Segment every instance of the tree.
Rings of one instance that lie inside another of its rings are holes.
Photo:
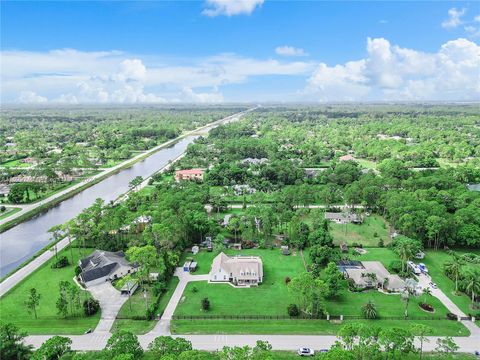
[[[458,290],[458,284],[459,278],[463,263],[457,253],[452,253],[452,260],[444,264],[444,269],[446,274],[454,278],[455,280],[455,291],[457,294]]]
[[[409,260],[422,249],[421,243],[418,241],[404,236],[396,237],[394,244],[393,244],[395,252],[397,253],[402,261],[402,272],[405,272],[405,266],[407,261]]]
[[[465,291],[472,296],[471,297],[472,306],[474,305],[475,301],[476,294],[480,293],[480,272],[471,270],[470,270],[463,276],[463,280]]]
[[[407,279],[405,283],[405,287],[404,290],[401,295],[401,300],[404,301],[405,305],[405,312],[404,314],[405,318],[408,318],[408,308],[411,296],[415,295],[415,291],[416,283],[413,279]]]
[[[446,337],[444,338],[438,338],[437,341],[437,346],[435,350],[440,353],[443,354],[449,355],[455,352],[459,349],[459,347],[452,338],[453,337]]]
[[[30,357],[32,346],[26,345],[24,344],[24,340],[26,336],[26,332],[20,332],[17,326],[8,322],[7,324],[0,324],[0,358],[3,360],[28,360]]]
[[[320,267],[325,267],[329,262],[334,262],[340,259],[340,253],[338,249],[335,249],[328,246],[322,245],[315,245],[310,248],[310,258],[312,262]]]
[[[57,300],[56,305],[58,314],[64,316],[62,317],[66,318],[68,314],[68,303],[67,292],[68,287],[70,284],[66,281],[60,281],[59,284],[60,291],[59,292],[59,297]]]
[[[185,351],[192,350],[192,346],[191,342],[186,340],[182,338],[173,338],[169,336],[159,336],[150,343],[148,347],[149,350],[154,356],[159,358],[165,355],[173,355],[177,356]]]
[[[140,267],[140,270],[136,272],[141,276],[142,281],[143,285],[146,281],[150,272],[151,267],[153,267],[157,262],[157,251],[155,247],[151,245],[147,245],[139,247],[135,246],[129,248],[126,253],[126,256],[129,261],[133,263],[137,263]]]
[[[344,283],[344,278],[342,273],[338,269],[338,268],[334,262],[330,262],[324,272],[323,277],[326,288],[326,292],[325,296],[328,298],[332,298],[337,296],[339,292],[342,288]]]
[[[411,331],[413,335],[417,337],[417,338],[420,342],[420,347],[419,351],[420,355],[420,359],[422,359],[423,355],[423,346],[424,342],[429,342],[429,340],[427,336],[426,335],[431,332],[431,328],[425,325],[421,324],[415,324],[411,326]]]
[[[37,351],[32,355],[32,360],[55,360],[59,359],[63,356],[71,351],[71,347],[72,341],[70,338],[59,336],[53,336],[53,337],[45,341]]]
[[[287,308],[288,315],[292,317],[296,317],[299,316],[300,312],[298,306],[295,304],[289,304]]]
[[[207,311],[209,311],[210,307],[210,302],[208,298],[203,298],[201,302],[201,306],[202,310]]]
[[[370,300],[362,306],[362,312],[363,316],[367,319],[373,319],[377,318],[377,312],[376,305]]]
[[[320,315],[323,311],[323,298],[326,291],[325,283],[321,280],[314,277],[311,273],[306,272],[292,279],[292,280],[288,285],[288,290],[298,299],[302,311],[314,317]]]
[[[137,176],[129,182],[129,186],[130,190],[137,190],[138,186],[140,186],[143,181],[143,178],[141,176]]]
[[[430,289],[431,288],[427,287],[423,289],[422,293],[424,296],[424,302],[426,305],[427,301],[427,298],[432,294]]]
[[[37,309],[39,305],[41,294],[37,293],[37,292],[36,288],[31,288],[30,291],[29,295],[26,301],[25,302],[26,307],[34,313],[35,319],[37,319]]]
[[[123,354],[128,354],[132,355],[134,359],[139,359],[143,354],[143,350],[138,341],[137,336],[128,331],[124,330],[120,330],[112,334],[113,335],[109,338],[106,346],[106,350],[114,357]]]
[[[386,353],[392,355],[393,360],[397,358],[397,351],[403,354],[413,353],[415,351],[414,342],[414,337],[411,332],[405,329],[401,328],[385,328],[380,331],[378,339],[379,344],[381,345]]]

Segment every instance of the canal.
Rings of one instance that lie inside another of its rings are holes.
[[[47,231],[55,225],[62,224],[76,216],[85,208],[93,204],[97,198],[101,198],[106,202],[116,199],[129,190],[129,184],[132,179],[138,176],[146,178],[158,171],[186,151],[188,145],[196,139],[199,135],[192,135],[183,138],[171,146],[162,149],[130,167],[123,170],[88,188],[42,213],[14,227],[0,235],[0,277],[5,275],[33,256],[52,241],[51,234]],[[216,125],[202,129],[202,133],[208,131]],[[230,122],[239,118],[233,117],[224,122]]]

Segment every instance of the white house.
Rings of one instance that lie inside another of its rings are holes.
[[[263,281],[263,264],[261,258],[256,256],[236,256],[230,257],[222,252],[214,258],[209,276],[210,278],[210,282],[217,282],[230,283],[236,286],[255,286]]]

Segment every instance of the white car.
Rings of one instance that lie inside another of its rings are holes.
[[[314,356],[315,354],[314,350],[310,348],[303,347],[298,350],[298,355],[301,356]]]

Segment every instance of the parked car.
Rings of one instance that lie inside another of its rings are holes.
[[[415,275],[419,275],[421,274],[421,270],[420,269],[415,263],[411,261],[407,261],[407,267],[411,269],[411,270]]]
[[[310,348],[305,347],[298,349],[298,355],[301,356],[314,356],[315,354],[314,350]]]
[[[475,356],[480,357],[480,351],[475,351],[474,355],[475,353]]]
[[[436,289],[438,288],[436,284],[432,282],[429,283],[429,284],[431,288]]]
[[[428,274],[428,270],[425,264],[424,263],[420,263],[419,262],[418,267],[421,271],[422,273],[427,274]]]

